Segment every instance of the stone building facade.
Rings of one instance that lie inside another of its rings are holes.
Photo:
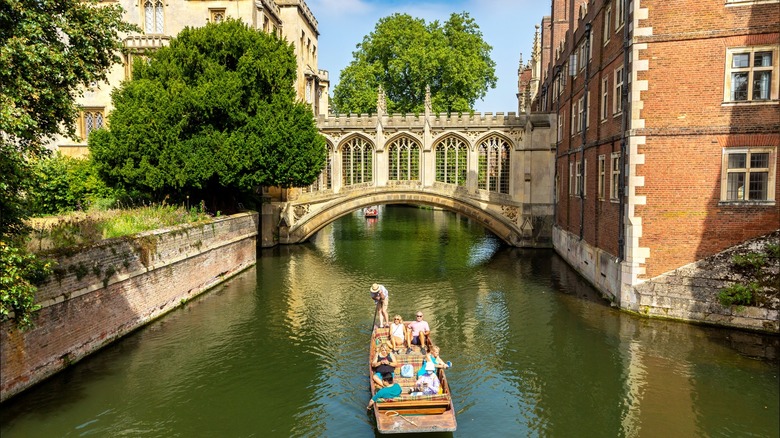
[[[121,54],[122,64],[114,66],[109,73],[107,83],[98,83],[86,90],[77,103],[82,109],[76,126],[77,140],[61,136],[51,139],[50,148],[69,156],[84,156],[87,152],[87,138],[90,132],[106,126],[108,115],[112,109],[110,93],[122,81],[131,78],[133,59],[168,44],[170,40],[186,27],[197,27],[229,18],[241,20],[252,28],[279,35],[293,44],[298,68],[295,88],[298,99],[310,105],[315,115],[328,113],[329,78],[327,70],[318,70],[318,23],[304,0],[102,0],[102,3],[120,4],[124,10],[124,20],[139,27],[142,31],[121,36],[127,53]]]
[[[777,198],[780,188],[777,176],[780,134],[780,0],[697,0],[670,2],[666,0],[552,0],[551,15],[541,22],[541,83],[531,105],[531,112],[550,114],[556,139],[554,248],[605,294],[625,309],[640,310],[636,287],[681,267],[713,255],[749,239],[780,229]]]

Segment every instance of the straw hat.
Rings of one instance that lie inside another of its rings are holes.
[[[371,286],[370,292],[375,293],[379,291],[379,284],[375,283]]]

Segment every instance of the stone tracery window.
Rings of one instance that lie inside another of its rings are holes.
[[[333,147],[329,142],[326,147],[327,147],[326,163],[322,171],[313,184],[303,189],[304,192],[311,192],[330,189],[332,188],[332,163]]]
[[[450,136],[438,143],[435,148],[436,154],[436,181],[461,186],[466,186],[467,170],[467,144],[457,137]]]
[[[144,4],[145,29],[145,33],[150,34],[157,33],[155,34],[160,34],[164,33],[164,26],[163,4],[161,0],[146,0]]]
[[[478,189],[487,190],[494,192],[507,194],[509,193],[510,147],[507,141],[501,137],[496,135],[492,135],[481,142],[478,148]]]
[[[345,143],[342,147],[342,181],[344,186],[348,186],[373,181],[374,146],[361,137],[355,137]]]
[[[408,137],[401,137],[391,142],[388,148],[389,172],[388,180],[405,180],[420,181],[420,147],[418,142]]]

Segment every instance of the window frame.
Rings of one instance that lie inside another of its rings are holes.
[[[161,0],[144,0],[138,4],[140,4],[143,11],[143,29],[145,34],[150,35],[165,35],[165,3]],[[146,7],[149,4],[150,9]],[[149,13],[151,8],[151,17]]]
[[[627,6],[627,0],[616,0],[615,21],[615,29],[616,31],[622,28],[625,23],[625,13]]]
[[[780,98],[780,45],[760,45],[762,46],[730,47],[726,49],[725,58],[725,72],[723,94],[723,102],[727,105],[762,104],[773,103],[777,103]],[[769,99],[754,99],[753,95],[754,89],[754,73],[758,71],[765,72],[770,72],[771,78],[769,85]],[[748,76],[747,82],[746,99],[737,100],[732,98],[732,74],[741,72],[745,72]],[[755,54],[762,52],[770,52],[772,57],[772,64],[769,66],[754,66]],[[748,63],[747,67],[733,67],[734,55],[749,53]]]
[[[609,82],[609,78],[608,76],[602,80],[602,98],[601,105],[602,105],[601,112],[601,122],[608,120],[609,116],[609,93],[610,89]]]
[[[622,101],[623,87],[625,87],[625,81],[624,66],[621,65],[614,70],[614,82],[613,111],[613,116],[617,116],[621,114],[623,110],[622,106],[623,102]]]
[[[571,161],[569,161],[569,196],[571,197],[575,195],[575,184],[574,173],[575,173],[574,169],[575,163]]]
[[[209,8],[209,21],[212,23],[220,23],[224,21],[227,17],[226,8]]]
[[[611,155],[611,161],[610,200],[612,202],[619,202],[618,194],[621,174],[620,163],[620,152],[612,152]]]
[[[720,185],[721,185],[720,196],[720,204],[737,205],[774,205],[776,201],[776,196],[775,189],[777,177],[777,147],[735,147],[723,148]],[[728,186],[728,175],[743,172],[745,173],[745,181],[748,186],[750,183],[750,174],[752,170],[754,173],[765,172],[768,174],[766,184],[767,199],[750,199],[750,189],[743,191],[743,199],[729,199]],[[751,154],[768,153],[768,167],[764,168],[751,168]],[[729,168],[729,156],[736,154],[746,154],[746,168]]]
[[[387,147],[388,165],[388,181],[420,181],[420,171],[421,159],[420,154],[422,149],[420,143],[410,136],[403,135],[394,139]]]
[[[605,181],[606,169],[606,163],[605,154],[598,155],[598,185],[597,198],[602,201],[605,199]]]
[[[97,130],[105,128],[107,120],[106,121],[105,107],[82,107],[79,111],[79,119],[78,123],[80,136],[81,141],[86,142],[90,133]],[[87,129],[87,115],[97,116],[99,120],[98,126]]]

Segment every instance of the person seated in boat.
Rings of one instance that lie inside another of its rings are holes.
[[[375,372],[372,377],[374,381],[380,388],[386,386],[382,375],[390,373],[392,376],[397,365],[394,355],[390,351],[390,347],[388,343],[384,342],[380,345],[371,365]]]
[[[439,393],[440,381],[435,372],[436,368],[433,362],[427,361],[424,369],[425,373],[419,377],[415,384],[415,387],[409,391],[414,395],[434,395]]]
[[[423,313],[419,310],[416,314],[416,320],[408,324],[408,327],[411,333],[411,344],[420,346],[421,353],[426,355],[425,346],[425,339],[430,335],[430,328],[427,322],[423,320]]]
[[[393,383],[393,373],[386,373],[382,375],[382,380],[384,387],[378,390],[374,396],[370,400],[367,409],[371,409],[374,405],[379,399],[383,399],[394,398],[400,396],[402,392],[401,386],[397,383]]]
[[[392,345],[392,351],[397,354],[399,349],[406,346],[408,355],[411,351],[411,345],[410,341],[411,339],[408,328],[403,322],[401,315],[395,315],[393,321],[390,325],[390,338]]]
[[[436,369],[444,369],[449,368],[449,364],[443,360],[440,356],[440,347],[433,345],[430,349],[424,360],[424,363],[433,362]],[[425,371],[424,367],[420,369],[417,375],[419,378]]]
[[[385,287],[385,286],[374,282],[370,289],[371,297],[375,302],[377,307],[377,311],[379,315],[380,323],[379,327],[384,327],[390,322],[388,314],[389,291]]]

